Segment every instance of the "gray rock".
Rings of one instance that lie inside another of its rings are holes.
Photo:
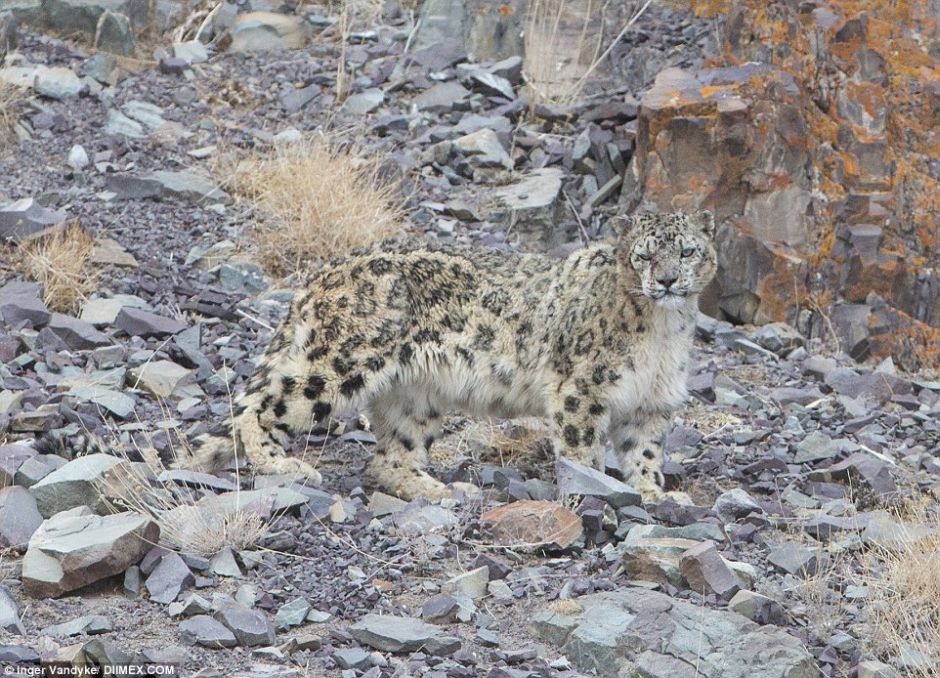
[[[108,487],[121,488],[121,478],[127,478],[131,472],[128,462],[117,457],[105,454],[92,454],[74,459],[30,487],[29,490],[35,499],[40,512],[44,517],[48,518],[59,512],[76,507],[88,506],[95,510],[104,510],[107,504],[102,497]]]
[[[554,167],[536,169],[518,181],[494,191],[494,197],[503,210],[493,217],[506,224],[507,228],[513,228],[523,233],[537,236],[547,243],[553,243],[557,237],[556,230],[559,218],[563,171]]]
[[[79,507],[58,514],[44,522],[33,535],[22,563],[22,579],[25,590],[36,597],[54,597],[120,573],[140,560],[152,544],[159,540],[159,526],[148,518],[130,512],[98,517],[85,507]]]
[[[782,605],[769,597],[747,590],[741,590],[736,593],[729,602],[729,609],[761,625],[771,624],[782,625],[786,623],[786,614]]]
[[[832,458],[839,455],[859,449],[858,445],[847,439],[834,439],[822,432],[814,431],[809,434],[796,445],[795,463],[802,463],[818,461]]]
[[[197,615],[182,622],[179,627],[183,639],[190,643],[212,648],[228,648],[235,647],[238,643],[234,634],[222,624],[211,617],[206,615]]]
[[[147,137],[147,132],[145,128],[142,124],[119,111],[115,110],[109,110],[104,128],[104,132],[109,135],[121,137],[126,137],[134,139],[143,139]]]
[[[0,294],[0,314],[7,325],[16,326],[24,322],[29,322],[35,330],[47,324],[52,315],[39,297],[30,295],[6,295]]]
[[[210,602],[198,594],[192,593],[186,597],[184,601],[171,603],[167,609],[169,616],[175,616],[190,617],[201,614],[209,614],[213,610]]]
[[[697,545],[697,542],[685,539],[653,538],[644,538],[622,542],[616,549],[626,572],[631,577],[639,580],[671,585],[680,588],[684,587],[685,581],[679,567],[679,560],[685,552]]]
[[[74,386],[67,393],[84,402],[89,402],[99,406],[122,419],[127,419],[135,412],[136,400],[132,397],[108,388],[92,386]]]
[[[232,39],[229,50],[239,52],[254,52],[293,49],[301,49],[310,37],[310,25],[303,17],[278,14],[271,12],[250,12],[238,15],[231,30]]]
[[[752,513],[764,513],[759,504],[744,490],[740,488],[735,488],[721,494],[716,500],[713,509],[720,519],[727,523],[733,522]]]
[[[462,136],[453,141],[453,148],[464,156],[472,167],[488,168],[495,167],[501,167],[507,169],[511,169],[513,165],[511,158],[501,143],[495,132],[489,129],[481,129],[475,132]]]
[[[83,146],[79,144],[74,144],[70,150],[67,160],[67,164],[75,171],[81,171],[90,164],[90,160],[86,151]]]
[[[442,593],[433,597],[423,604],[421,616],[424,621],[440,625],[452,623],[456,620],[460,606],[457,600],[452,596],[446,593]]]
[[[348,628],[349,633],[358,641],[383,652],[401,653],[422,651],[434,655],[445,655],[453,653],[460,648],[460,640],[443,634],[439,627],[413,618],[385,615],[369,614]]]
[[[33,496],[28,490],[22,487],[12,486],[0,489],[0,546],[18,549],[24,548],[43,521]]]
[[[177,320],[139,309],[123,306],[115,318],[114,325],[131,336],[138,336],[144,338],[165,338],[183,331],[187,328],[185,324]]]
[[[774,322],[763,326],[753,334],[753,341],[763,348],[781,356],[785,355],[796,348],[805,346],[805,339],[798,331],[786,323]]]
[[[342,107],[343,110],[354,115],[365,115],[374,111],[384,103],[385,99],[384,91],[378,88],[370,88],[360,93],[354,94],[347,98]]]
[[[159,182],[163,189],[163,195],[178,199],[202,204],[209,203],[227,203],[231,201],[230,196],[209,180],[194,172],[188,171],[168,171],[160,170],[152,173],[149,177]]]
[[[0,645],[0,662],[16,665],[40,665],[40,655],[28,647],[13,645]]]
[[[234,553],[231,548],[226,547],[212,557],[210,561],[209,568],[213,573],[220,576],[233,577],[242,577],[242,572],[235,558]]]
[[[366,671],[372,667],[371,657],[370,653],[360,648],[340,648],[333,654],[333,658],[341,668],[362,671]]]
[[[889,498],[895,496],[899,490],[892,474],[894,465],[885,458],[866,452],[856,452],[846,459],[827,468],[809,473],[808,479],[827,482],[837,481],[854,483],[858,486],[863,486],[875,494],[883,498]]]
[[[180,388],[194,383],[196,375],[194,371],[169,360],[159,360],[146,363],[130,370],[129,375],[128,386],[141,389],[160,399],[170,398]]]
[[[79,635],[83,634],[92,635],[110,632],[113,628],[109,619],[102,615],[85,615],[66,622],[61,623],[46,627],[41,630],[41,634],[59,637],[65,637]]]
[[[181,59],[189,65],[203,63],[209,60],[209,56],[208,51],[203,43],[197,40],[188,41],[177,43],[173,45],[173,51],[174,57]]]
[[[20,239],[43,231],[64,221],[68,216],[65,212],[57,211],[41,206],[32,198],[24,198],[10,203],[0,204],[0,239]],[[0,305],[4,304],[6,300],[0,297]]]
[[[31,446],[20,444],[11,444],[7,445],[0,445],[0,486],[13,485],[15,476],[24,463],[36,456],[36,452]]]
[[[226,627],[231,630],[240,645],[249,647],[273,645],[275,638],[274,630],[263,613],[232,600],[224,602],[217,611],[215,616]]]
[[[412,104],[420,111],[426,111],[432,113],[453,111],[454,106],[464,101],[471,93],[458,82],[453,80],[438,83],[421,93],[413,99]]]
[[[407,507],[407,503],[399,498],[376,491],[371,497],[369,505],[369,510],[375,518],[379,518],[402,511]]]
[[[646,538],[658,538],[681,539],[697,541],[711,540],[717,542],[722,542],[726,538],[720,526],[712,523],[694,523],[689,525],[678,527],[669,527],[661,525],[651,524],[636,525],[631,528],[627,536],[628,542]]]
[[[414,507],[391,515],[392,523],[400,534],[407,536],[415,536],[456,527],[459,523],[458,517],[450,510],[438,505],[430,505],[419,507]]]
[[[36,71],[33,88],[39,95],[59,100],[77,97],[88,87],[75,73],[72,69],[64,67],[39,67]]]
[[[480,91],[490,96],[503,97],[510,100],[516,99],[512,84],[504,78],[491,72],[473,68],[469,71],[468,76],[471,85],[475,90]]]
[[[808,548],[792,542],[786,542],[774,548],[768,556],[768,562],[781,571],[792,575],[804,578],[812,576],[817,572],[821,563],[820,550]]]
[[[505,58],[491,65],[487,70],[491,73],[505,79],[515,86],[522,83],[524,59],[520,56],[516,55]]]
[[[163,185],[154,179],[146,177],[139,177],[128,174],[108,174],[105,179],[105,183],[107,190],[115,194],[113,200],[131,200],[160,199],[163,195]],[[143,129],[141,126],[141,135]]]
[[[54,334],[64,342],[69,349],[76,350],[88,350],[111,345],[112,341],[90,324],[73,317],[58,313],[53,313],[47,325],[47,329],[51,330]]]
[[[28,456],[15,471],[13,483],[24,488],[30,487],[48,475],[66,464],[67,460],[55,454]],[[2,478],[2,470],[0,470],[0,478]]]
[[[146,579],[146,585],[151,601],[168,604],[176,600],[181,592],[195,583],[195,579],[189,568],[180,556],[174,552],[168,552],[162,557],[157,565]]]
[[[703,595],[714,594],[721,598],[728,600],[742,588],[741,581],[720,555],[714,542],[710,541],[705,541],[689,549],[681,555],[679,562],[679,568],[690,589]]]
[[[452,578],[442,585],[442,592],[460,596],[464,596],[473,600],[481,599],[487,595],[487,587],[489,580],[489,570],[487,566],[482,566]]]
[[[642,502],[641,495],[632,487],[595,469],[587,467],[564,457],[560,457],[556,461],[555,468],[560,497],[575,496],[595,496],[605,501],[613,507],[618,508],[626,506],[639,506]]]
[[[19,615],[19,608],[16,602],[5,587],[0,586],[0,628],[11,633],[25,636],[26,632]]]
[[[635,588],[627,590],[594,594],[578,598],[572,610],[551,608],[536,615],[534,625],[537,635],[545,641],[557,646],[574,665],[583,671],[607,677],[626,676],[690,676],[694,674],[719,678],[814,678],[820,674],[811,656],[799,641],[782,630],[771,627],[761,627],[736,613],[712,609],[674,599],[662,593]]]
[[[129,19],[125,15],[105,10],[101,15],[98,21],[94,38],[94,45],[97,49],[110,53],[126,56],[132,56],[136,49],[136,38]]]
[[[275,625],[278,630],[286,630],[304,623],[311,610],[311,605],[305,598],[297,598],[279,607],[275,619]]]
[[[882,662],[873,660],[859,662],[857,669],[857,678],[901,678],[901,674],[894,668]]]
[[[415,38],[415,48],[438,49],[449,54],[471,55],[472,60],[479,62],[491,61],[524,54],[523,33],[526,4],[520,0],[510,0],[504,4],[505,10],[496,12],[489,0],[471,0],[456,3],[449,0],[429,0],[422,4],[420,20]],[[445,60],[441,63],[449,65],[455,62]]]

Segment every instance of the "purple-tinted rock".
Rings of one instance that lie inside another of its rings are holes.
[[[131,336],[163,338],[182,332],[188,327],[177,320],[139,309],[128,307],[123,307],[116,317],[114,325]]]
[[[113,343],[108,337],[99,331],[91,324],[70,316],[58,313],[53,313],[46,329],[53,331],[71,350],[90,350],[105,346],[109,346]]]

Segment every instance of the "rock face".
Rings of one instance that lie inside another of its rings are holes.
[[[94,454],[78,458],[46,476],[29,489],[36,501],[37,506],[44,517],[48,518],[59,512],[76,507],[85,506],[101,509],[104,505],[101,498],[101,488],[111,482],[118,483],[117,478],[130,472],[126,462],[114,456],[102,454]]]
[[[22,566],[22,581],[27,592],[36,597],[48,596],[55,597],[119,573],[138,562],[159,538],[159,527],[148,518],[130,513],[97,516],[84,506],[57,514],[43,523],[31,538]]]
[[[932,217],[940,183],[931,165],[931,131],[938,125],[937,106],[911,105],[920,92],[936,90],[927,83],[929,68],[918,71],[909,64],[931,62],[927,40],[917,37],[925,24],[936,42],[936,26],[925,3],[905,3],[882,16],[882,5],[874,2],[791,3],[784,0],[734,0],[725,25],[725,51],[741,66],[693,71],[666,68],[643,99],[638,118],[636,145],[622,195],[626,205],[659,209],[711,207],[723,223],[718,235],[719,269],[714,292],[705,309],[744,322],[788,321],[808,336],[822,336],[831,330],[821,310],[843,303],[859,305],[862,321],[833,323],[836,332],[855,358],[892,356],[907,369],[938,365],[940,333],[940,243]],[[799,314],[798,298],[815,298],[817,309]]]
[[[581,610],[571,615],[568,609],[560,608],[564,614],[549,609],[538,614],[534,620],[535,631],[542,639],[555,645],[581,670],[603,676],[645,675],[702,676],[713,678],[812,678],[820,674],[810,655],[797,639],[778,629],[763,627],[735,613],[709,609],[673,599],[664,594],[641,588],[595,594],[578,598],[575,604]]]
[[[416,48],[425,48],[444,41],[456,41],[474,61],[493,61],[512,56],[521,56],[524,52],[522,32],[526,8],[526,0],[510,0],[504,3],[493,3],[486,0],[468,0],[464,3],[451,0],[427,0],[422,6],[419,29],[415,39]]]

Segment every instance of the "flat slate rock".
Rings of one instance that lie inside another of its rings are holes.
[[[358,641],[383,652],[405,653],[421,651],[435,655],[451,654],[460,648],[460,639],[444,635],[439,627],[413,618],[387,615],[369,614],[348,628],[349,633]]]
[[[740,615],[673,599],[663,593],[638,588],[594,594],[578,598],[569,606],[554,605],[536,615],[533,627],[541,639],[558,647],[574,665],[583,671],[607,677],[634,675],[721,678],[815,678],[821,674],[812,657],[799,641],[782,630],[772,627],[762,627]]]
[[[29,488],[42,515],[48,518],[59,512],[82,506],[100,508],[104,506],[101,496],[101,488],[114,478],[130,472],[127,462],[115,456],[104,454],[91,454],[73,460],[49,474]]]

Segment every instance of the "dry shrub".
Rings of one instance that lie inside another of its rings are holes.
[[[18,251],[22,256],[18,265],[24,277],[39,283],[43,290],[43,300],[47,307],[65,313],[75,312],[90,293],[96,289],[99,273],[88,265],[88,259],[95,243],[77,221],[72,221],[60,229],[22,244]]]
[[[303,270],[315,262],[321,261],[374,241],[396,235],[400,230],[403,203],[399,182],[381,176],[381,158],[367,157],[356,147],[346,148],[331,144],[320,135],[302,142],[280,145],[268,153],[257,152],[236,160],[228,170],[233,191],[256,206],[259,222],[251,234],[257,245],[263,265],[274,275],[283,275]]]
[[[887,660],[894,657],[918,654],[923,661],[921,667],[907,666],[905,675],[918,678],[937,678],[940,674],[940,629],[940,518],[936,504],[903,508],[897,519],[898,533],[894,543],[872,549],[862,561],[863,571],[862,583],[869,588],[869,598],[865,607],[865,618],[873,651]]]
[[[214,495],[213,491],[204,487],[184,485],[174,482],[166,466],[152,448],[140,449],[127,446],[119,441],[116,432],[111,431],[111,448],[115,454],[126,461],[130,472],[111,476],[97,487],[98,495],[116,511],[131,511],[149,517],[160,527],[160,544],[183,553],[211,557],[227,547],[237,551],[253,547],[272,530],[272,523],[278,516],[271,511],[269,503],[249,502],[248,496],[233,509],[223,510],[211,503]],[[173,448],[173,459],[177,459],[177,450],[183,449],[181,444]],[[171,439],[183,441],[179,432],[173,432]],[[187,458],[190,453],[184,452],[179,457]],[[143,457],[144,462],[132,461]]]

